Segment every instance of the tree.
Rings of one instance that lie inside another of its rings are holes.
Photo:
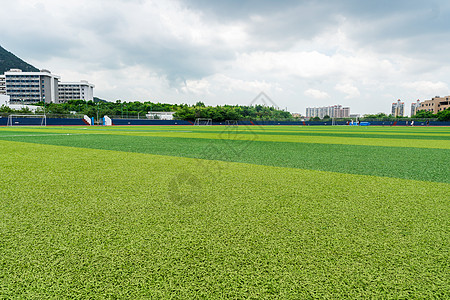
[[[437,116],[433,114],[434,113],[430,111],[420,110],[412,117],[417,118],[434,118]]]
[[[437,113],[437,117],[439,121],[450,121],[450,109],[446,109],[446,110],[441,111]]]
[[[12,113],[13,111],[11,108],[5,105],[2,105],[0,108],[0,112],[7,113]]]

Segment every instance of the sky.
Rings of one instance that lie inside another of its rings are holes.
[[[382,0],[373,1],[347,0],[332,1],[320,0],[283,0],[279,1],[257,0],[210,1],[206,0],[22,0],[0,0],[0,45],[36,67],[48,69],[65,81],[87,80],[95,85],[94,96],[112,101],[152,101],[193,104],[202,100],[206,105],[249,104],[262,91],[280,108],[304,114],[306,107],[318,107],[338,104],[350,107],[351,113],[389,113],[393,102],[399,99],[405,102],[407,114],[413,101],[449,95],[450,65],[450,1]]]

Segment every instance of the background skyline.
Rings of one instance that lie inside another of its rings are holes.
[[[2,1],[0,14],[1,38],[2,46],[38,68],[48,69],[68,81],[84,79],[95,84],[95,96],[113,101],[118,99],[192,104],[200,100],[209,105],[238,104],[247,105],[263,90],[279,107],[304,114],[305,108],[338,104],[351,107],[351,113],[390,113],[391,103],[400,98],[405,103],[407,115],[412,102],[450,94],[448,83],[450,75],[448,63],[450,58],[447,20],[450,15],[450,4],[443,1],[380,1],[367,3],[359,1],[265,1],[238,1],[216,2],[202,0],[154,1],[139,0],[87,1]]]

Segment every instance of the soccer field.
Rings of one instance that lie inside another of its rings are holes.
[[[450,298],[450,128],[429,127],[253,126],[126,126],[122,127],[16,127],[0,129],[0,298],[129,298],[213,299],[218,298],[278,298],[283,299],[340,298]]]

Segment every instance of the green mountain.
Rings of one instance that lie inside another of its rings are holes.
[[[2,47],[0,45],[0,74],[4,74],[3,73],[10,70],[11,68],[20,69],[23,71],[39,71],[37,68],[27,63]]]

